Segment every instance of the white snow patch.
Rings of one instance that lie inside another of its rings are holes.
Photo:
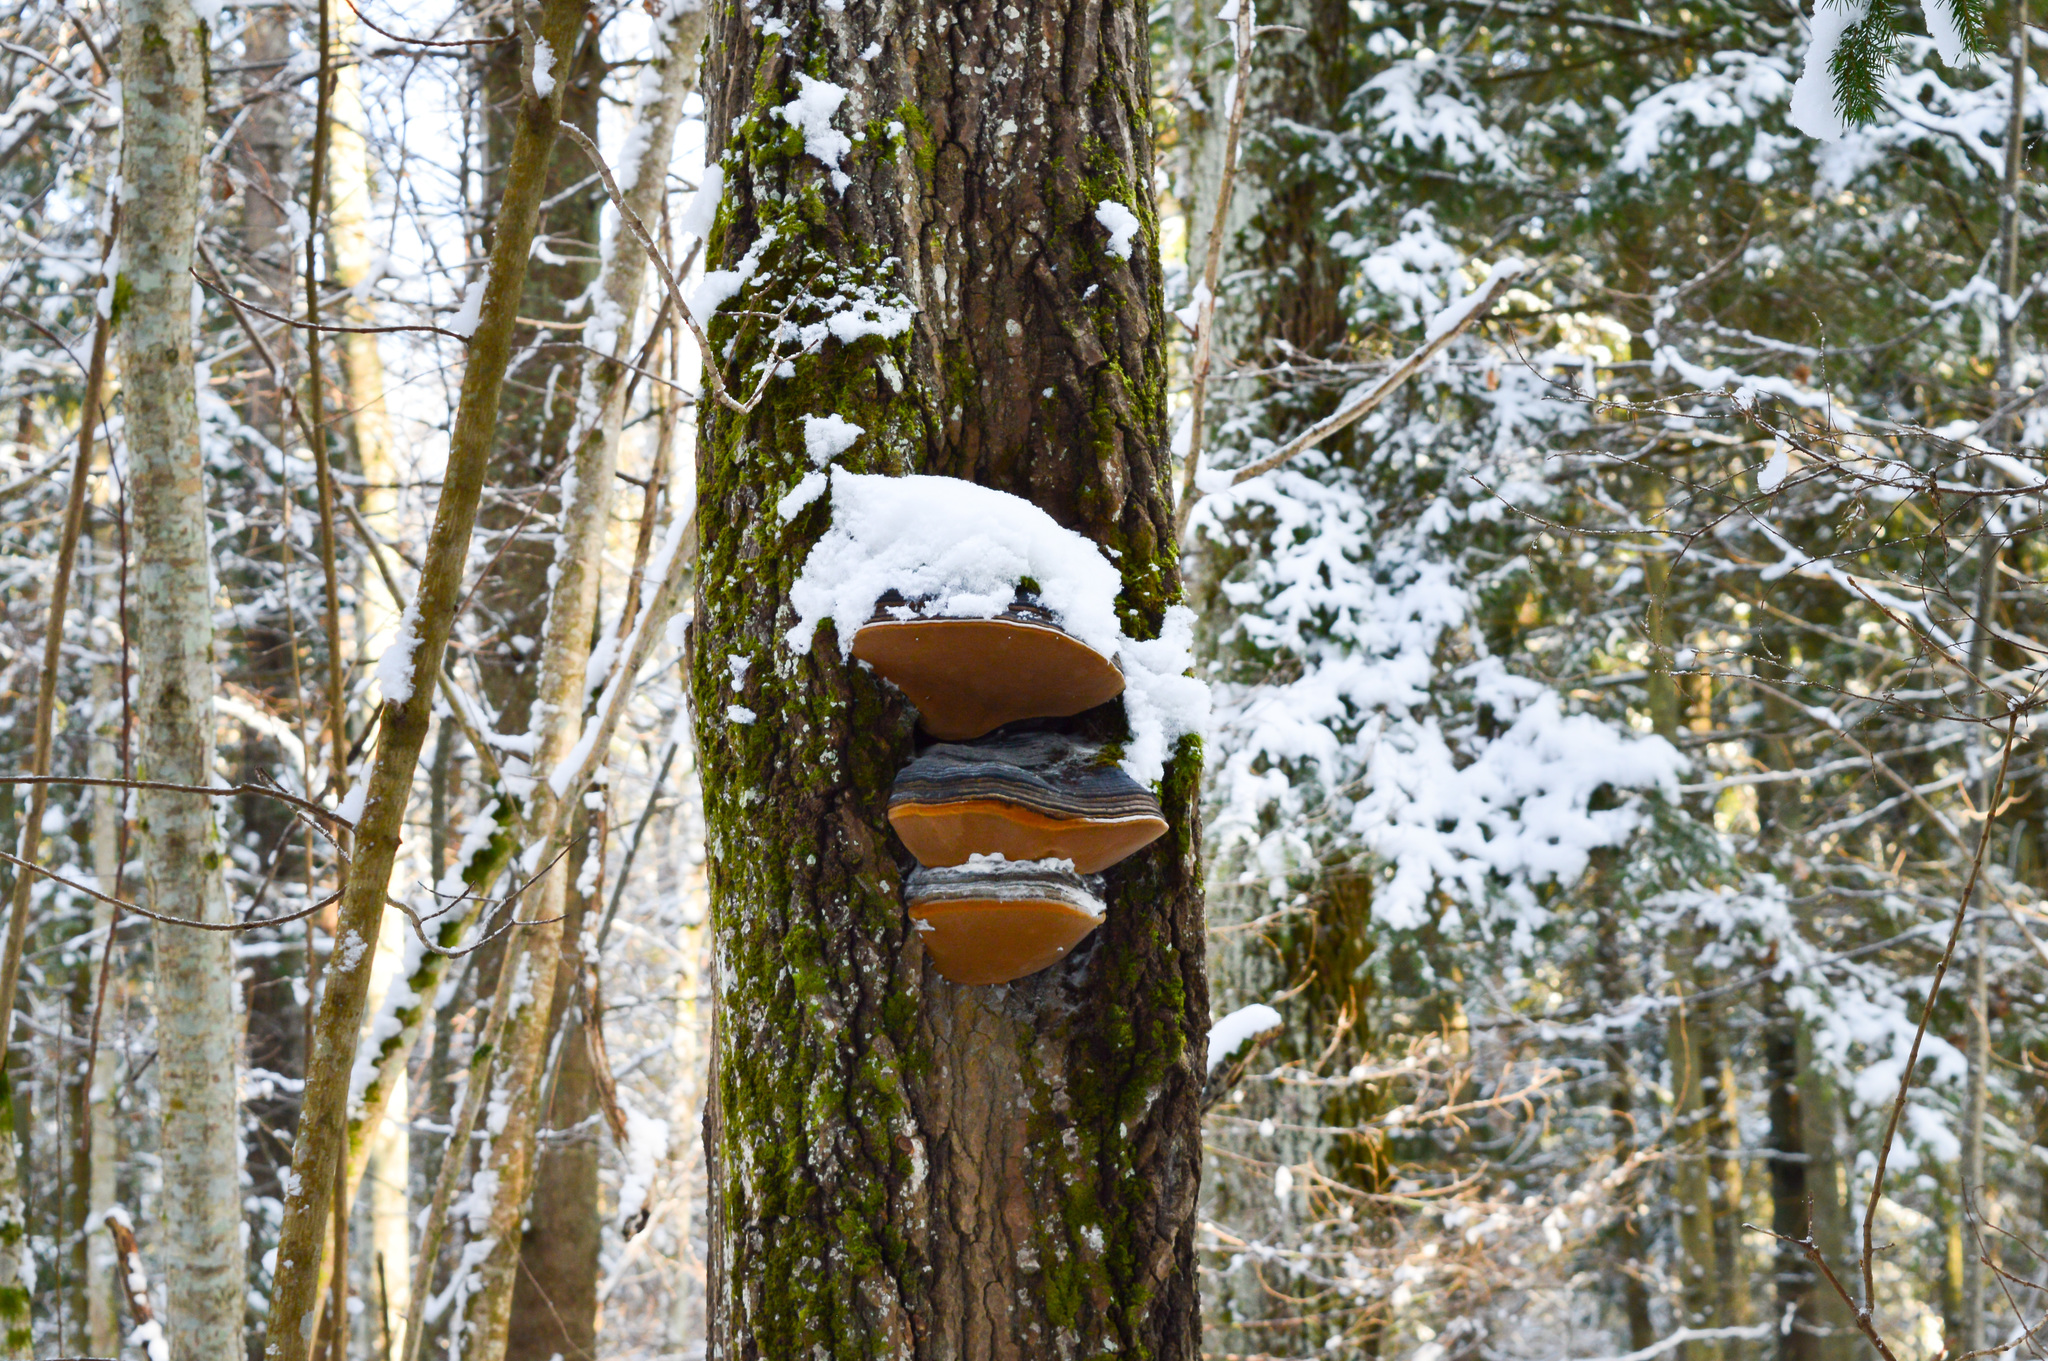
[[[353,826],[359,821],[365,804],[368,785],[368,781],[359,781],[350,788],[335,811],[336,815]]]
[[[1845,34],[1867,15],[1869,0],[1816,0],[1816,10],[1810,22],[1811,40],[1800,75],[1793,88],[1787,120],[1798,130],[1821,141],[1838,141],[1847,130],[1837,99],[1831,64]]]
[[[471,337],[480,321],[483,303],[490,276],[489,266],[487,264],[476,280],[466,288],[462,305],[454,317],[447,322],[444,329],[466,338]]]
[[[752,709],[735,704],[727,706],[726,715],[729,721],[737,725],[744,726],[750,725],[757,721],[758,715]]]
[[[1784,482],[1789,472],[1789,446],[1781,439],[1776,442],[1772,455],[1758,476],[1758,486],[1760,491],[1766,494],[1774,493]]]
[[[815,470],[804,475],[791,490],[776,501],[776,511],[780,520],[787,522],[821,497],[829,485],[826,472]]]
[[[1932,39],[1944,64],[1955,67],[1965,64],[1967,57],[1967,43],[1961,27],[1958,0],[1924,0],[1922,7]]]
[[[867,431],[835,414],[821,416],[806,415],[801,418],[804,432],[807,455],[814,466],[822,470],[836,457],[850,448]]]
[[[384,702],[402,705],[410,701],[414,692],[414,657],[421,641],[418,628],[418,603],[416,595],[402,613],[394,638],[382,653],[376,672],[376,676]]]
[[[1280,1028],[1284,1020],[1277,1010],[1266,1004],[1253,1004],[1233,1012],[1213,1024],[1208,1037],[1207,1071],[1212,1074],[1253,1038]]]
[[[648,1197],[661,1162],[669,1155],[672,1127],[665,1121],[645,1114],[627,1104],[624,1109],[627,1141],[622,1160],[625,1165],[618,1195],[618,1223],[623,1230],[636,1227],[648,1201]]]
[[[723,192],[724,179],[722,167],[715,162],[705,167],[698,188],[676,224],[676,230],[680,233],[694,236],[701,240],[708,239]]]
[[[763,254],[776,242],[778,234],[776,228],[768,227],[755,241],[733,270],[707,270],[686,303],[690,312],[700,325],[708,325],[714,313],[741,290],[757,274]]]
[[[774,108],[772,112],[803,133],[806,152],[828,167],[833,188],[842,193],[850,184],[850,178],[840,167],[842,157],[852,149],[851,138],[832,126],[831,121],[849,92],[843,87],[798,72],[799,96],[788,104]]]
[[[1129,207],[1118,201],[1104,200],[1099,203],[1094,218],[1111,234],[1107,247],[1110,254],[1122,260],[1131,260],[1133,241],[1141,226],[1139,219]]]
[[[551,97],[556,84],[554,72],[556,58],[546,38],[537,36],[534,48],[533,65],[533,85],[536,92],[543,100]]]
[[[367,943],[359,933],[351,929],[344,933],[338,944],[333,961],[344,971],[353,972],[360,963],[367,949]]]

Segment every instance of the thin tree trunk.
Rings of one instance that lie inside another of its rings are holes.
[[[436,677],[462,593],[465,562],[489,456],[525,273],[566,81],[555,80],[545,98],[529,88],[520,97],[517,130],[509,158],[478,325],[470,340],[442,490],[417,592],[400,627],[413,630],[409,694],[387,697],[338,923],[344,948],[326,973],[293,1160],[297,1178],[286,1198],[266,1349],[266,1361],[304,1361],[319,1276],[331,1190],[347,1125],[350,1074],[370,981],[370,942],[378,934],[419,754],[431,726]],[[539,39],[554,53],[574,52],[586,7],[580,0],[548,0],[538,26]]]
[[[1765,1008],[1768,1028],[1764,1037],[1771,1158],[1772,1230],[1782,1237],[1774,1254],[1777,1316],[1783,1321],[1778,1332],[1778,1361],[1820,1361],[1820,1339],[1815,1311],[1816,1277],[1806,1255],[1784,1239],[1806,1239],[1820,1215],[1809,1206],[1809,1195],[1817,1190],[1832,1195],[1832,1188],[1810,1186],[1804,1101],[1800,1086],[1800,1022],[1787,1008],[1781,989],[1773,982],[1766,991]]]
[[[25,1361],[33,1355],[30,1305],[37,1285],[20,1174],[13,1091],[6,1065],[0,1065],[0,1356],[7,1361]]]
[[[1706,1085],[1708,1163],[1714,1207],[1715,1248],[1720,1296],[1717,1318],[1720,1326],[1744,1327],[1752,1322],[1750,1280],[1743,1263],[1744,1194],[1739,1097],[1734,1066],[1718,1028],[1722,1008],[1710,1004],[1702,1016],[1702,1055],[1708,1070]],[[1729,1339],[1723,1349],[1733,1357],[1741,1343]]]
[[[118,1144],[114,1095],[116,1053],[110,1035],[112,1019],[120,1014],[123,980],[119,969],[109,969],[104,1002],[98,998],[99,975],[107,934],[115,928],[111,905],[95,902],[93,915],[95,948],[92,952],[93,1006],[101,1007],[98,1049],[91,1057],[93,1077],[87,1098],[91,1132],[88,1144],[89,1170],[86,1227],[88,1231],[85,1277],[87,1340],[92,1356],[115,1356],[120,1343],[115,1244],[103,1226],[103,1215],[116,1203]],[[119,778],[117,672],[112,663],[100,662],[93,667],[94,732],[88,759],[88,774],[97,779]],[[120,790],[103,787],[92,790],[92,849],[94,873],[101,889],[112,894],[119,879]]]
[[[1188,1361],[1200,1346],[1193,1248],[1206,1004],[1194,742],[1182,743],[1162,785],[1171,834],[1110,872],[1107,923],[1059,966],[1000,988],[955,987],[930,970],[899,896],[903,870],[883,818],[890,783],[912,746],[902,697],[842,658],[830,628],[801,656],[787,651],[788,593],[830,504],[778,521],[773,503],[810,470],[798,418],[835,412],[867,432],[840,460],[848,470],[957,476],[1022,496],[1118,554],[1127,628],[1149,633],[1180,594],[1165,416],[1164,327],[1153,215],[1147,9],[1128,0],[1024,0],[998,8],[912,0],[884,27],[818,0],[784,8],[788,33],[773,36],[737,6],[713,12],[707,125],[728,186],[711,263],[729,268],[760,247],[757,302],[775,305],[830,273],[830,291],[900,290],[917,310],[903,334],[827,341],[745,417],[713,408],[698,451],[700,541],[693,674],[707,824],[717,1000],[708,1148],[712,1358],[1129,1356]],[[833,125],[861,138],[843,156],[844,191],[770,111],[800,98],[799,73],[847,91]],[[769,357],[765,329],[719,313],[709,337],[736,376]],[[1125,205],[1142,226],[1127,260],[1110,253],[1096,212],[1105,200]],[[1094,736],[1116,737],[1121,716],[1101,716]],[[734,657],[753,661],[735,689]]]
[[[373,189],[360,63],[349,58],[359,26],[353,10],[345,6],[334,15],[340,55],[331,102],[328,160],[328,236],[337,286],[351,291],[338,319],[352,327],[376,324],[369,300],[377,260],[372,235]],[[365,517],[373,523],[391,508],[396,471],[386,401],[384,368],[375,334],[351,332],[340,337],[355,468],[367,484],[360,498]],[[375,621],[365,621],[364,628],[373,634]]]
[[[1702,1008],[1683,1005],[1674,1008],[1669,1026],[1667,1051],[1673,1097],[1670,1151],[1673,1157],[1672,1188],[1678,1240],[1674,1268],[1678,1277],[1680,1326],[1693,1328],[1717,1327],[1721,1296],[1707,1133],[1712,1114],[1704,1098],[1702,1072],[1707,1050],[1701,1030],[1708,1020]],[[1689,1341],[1680,1348],[1682,1361],[1703,1361],[1720,1356],[1721,1348],[1713,1342]],[[1692,951],[1683,949],[1673,957],[1674,972],[1689,991],[1693,976],[1684,961]]]
[[[201,786],[213,782],[213,603],[204,474],[196,408],[191,275],[205,125],[205,30],[190,0],[123,0],[123,176],[128,227],[122,270],[127,305],[119,323],[136,542],[139,776]],[[159,925],[156,931],[156,1007],[163,1117],[160,1263],[166,1280],[171,1361],[213,1361],[242,1351],[244,1299],[234,966],[228,933]],[[212,922],[229,920],[216,811],[209,799],[143,790],[138,801],[147,901],[160,914]]]
[[[1802,1137],[1806,1161],[1806,1187],[1813,1209],[1811,1233],[1824,1258],[1832,1264],[1849,1260],[1852,1222],[1838,1140],[1840,1125],[1840,1097],[1825,1077],[1812,1051],[1810,1034],[1802,1027],[1798,1036],[1798,1063]],[[1813,1314],[1821,1334],[1816,1361],[1848,1361],[1854,1355],[1875,1355],[1858,1334],[1848,1305],[1832,1290],[1815,1285]]]
[[[581,1128],[598,1107],[582,1010],[574,1004],[583,967],[575,943],[585,906],[572,891],[565,931],[564,969],[555,981],[547,1031],[559,1056],[548,1110],[533,1113],[555,1130],[581,1131],[540,1148],[525,1231],[515,1233],[525,1267],[513,1276],[506,1355],[513,1361],[547,1361],[558,1353],[574,1361],[594,1353],[601,1223],[596,1130]],[[697,84],[698,53],[706,25],[702,9],[679,15],[669,9],[656,26],[652,71],[642,78],[629,147],[638,154],[615,169],[629,209],[644,222],[655,218],[667,190],[667,170],[684,101]],[[575,454],[575,480],[561,552],[586,554],[594,567],[601,552],[623,425],[628,368],[600,359],[582,366],[577,422],[569,439]],[[587,343],[614,362],[630,356],[648,268],[644,252],[623,222],[606,242]],[[588,602],[564,600],[561,615],[551,613],[547,636],[551,649],[566,628],[587,644],[594,618],[598,573],[574,574],[559,572],[555,589],[588,592]],[[543,710],[544,746],[556,732],[569,744],[582,725],[564,695],[564,707]],[[576,659],[565,653],[554,663],[581,676],[588,650]],[[646,539],[655,504],[643,504],[642,538]],[[567,860],[558,873],[566,882],[576,868]],[[538,1130],[517,1136],[532,1141]]]

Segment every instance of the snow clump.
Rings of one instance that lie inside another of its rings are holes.
[[[1208,1037],[1207,1072],[1212,1074],[1232,1057],[1251,1039],[1281,1028],[1284,1020],[1278,1011],[1266,1004],[1254,1004],[1233,1012],[1213,1024]]]
[[[1142,785],[1156,782],[1178,737],[1204,731],[1210,709],[1207,685],[1185,674],[1192,666],[1193,613],[1181,605],[1169,608],[1158,640],[1135,640],[1125,635],[1115,612],[1122,576],[1095,544],[1020,497],[952,478],[918,475],[895,477],[854,474],[835,466],[829,476],[834,508],[830,528],[810,552],[790,595],[799,620],[785,635],[791,649],[808,652],[820,623],[834,621],[843,655],[850,655],[854,634],[873,614],[876,602],[891,591],[917,603],[928,616],[995,619],[1011,607],[1020,581],[1028,577],[1038,585],[1038,603],[1053,612],[1069,635],[1117,661],[1126,676],[1125,707],[1131,733],[1122,767]]]
[[[402,614],[393,640],[383,652],[375,672],[384,701],[401,705],[409,703],[414,691],[414,655],[420,645],[418,603],[416,596],[407,606]]]
[[[831,121],[849,92],[843,87],[798,73],[800,93],[793,102],[773,109],[773,113],[803,133],[806,152],[828,167],[833,188],[842,194],[850,184],[850,176],[840,169],[841,158],[852,149],[851,137],[832,126]]]
[[[1116,258],[1128,261],[1132,256],[1132,243],[1140,228],[1140,221],[1128,206],[1113,200],[1104,200],[1097,207],[1095,218],[1111,235],[1106,249]]]
[[[814,466],[822,469],[836,457],[850,448],[867,431],[835,414],[802,417],[807,455]]]

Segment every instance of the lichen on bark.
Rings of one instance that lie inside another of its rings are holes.
[[[799,418],[837,414],[866,432],[836,463],[853,471],[953,475],[1023,496],[1105,547],[1122,572],[1125,628],[1152,637],[1181,588],[1171,526],[1163,319],[1152,207],[1145,10],[1131,3],[1043,0],[996,9],[913,2],[853,13],[816,1],[786,5],[772,27],[736,5],[713,16],[707,119],[728,186],[709,256],[732,269],[773,232],[749,289],[714,321],[710,338],[735,391],[750,391],[785,305],[797,326],[823,317],[822,300],[865,286],[914,308],[903,332],[830,340],[793,360],[747,416],[708,407],[698,457],[700,547],[692,678],[705,792],[718,1006],[710,1142],[713,1357],[1193,1357],[1198,1349],[1192,1253],[1202,1035],[1207,1023],[1195,808],[1196,742],[1184,740],[1160,790],[1174,834],[1110,872],[1108,923],[1061,965],[1003,988],[955,987],[929,968],[901,905],[901,877],[912,863],[884,819],[889,783],[914,746],[914,716],[897,691],[843,658],[830,627],[800,656],[785,644],[791,584],[830,516],[829,495],[783,521],[775,503],[810,471]],[[848,91],[832,123],[858,139],[841,159],[844,190],[777,109],[799,96],[799,73]],[[1140,249],[1117,258],[1095,213],[1112,196],[1140,216]],[[1102,742],[1127,736],[1114,703],[1073,725]]]

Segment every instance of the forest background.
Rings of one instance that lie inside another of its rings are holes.
[[[1220,11],[1163,1],[1148,13],[1155,177],[1135,238],[1162,263],[1194,644],[1215,702],[1203,784],[1214,1014],[1271,1005],[1279,1022],[1209,1060],[1197,1249],[1208,1356],[1848,1361],[1875,1346],[1815,1259],[1874,1302],[1869,1329],[1897,1360],[2034,1347],[2048,1250],[2047,811],[2033,718],[2042,674],[2041,188],[2028,154],[2048,122],[2019,7],[1990,8],[1978,52],[1940,12],[1446,0],[1239,0]],[[254,1355],[280,1307],[306,1311],[305,1347],[334,1357],[703,1355],[711,1264],[702,1144],[713,971],[687,659],[700,351],[609,200],[616,193],[687,288],[721,201],[696,85],[707,16],[684,7],[417,10],[280,2],[207,9],[189,135],[203,192],[197,224],[162,226],[122,106],[151,7],[27,2],[0,18],[0,384],[16,415],[0,459],[0,768],[68,778],[0,786],[17,967],[0,1160],[0,1298],[10,1356],[158,1355],[242,1335]],[[141,847],[152,777],[141,674],[204,608],[210,750],[185,783],[216,783],[211,933],[146,922]],[[130,458],[153,398],[128,380],[122,269],[182,229],[197,249],[159,293],[188,299],[201,483]],[[379,724],[405,721],[422,757],[391,801],[394,903],[372,944],[326,894],[349,840],[318,808],[362,820]],[[308,1221],[292,1146],[319,1044],[357,1046],[324,1162],[348,1211],[327,1282],[279,1242]],[[137,564],[176,485],[206,517],[182,616]],[[1849,21],[1896,65],[1840,118],[1808,53]],[[431,685],[388,657],[434,573],[462,607]],[[449,569],[428,526],[468,467],[477,536]],[[321,1037],[310,1020],[323,981],[362,976],[364,1016]],[[461,416],[486,351],[505,367],[485,443]],[[608,182],[569,136],[531,147],[533,108],[556,108],[618,171]],[[529,1066],[540,1101],[485,1109],[491,1062]],[[514,886],[555,894],[554,928],[503,930]],[[166,1199],[199,1165],[234,1189],[199,1208]],[[518,984],[549,950],[568,960],[550,997]],[[201,1055],[177,1031],[194,1016],[230,1047]]]

